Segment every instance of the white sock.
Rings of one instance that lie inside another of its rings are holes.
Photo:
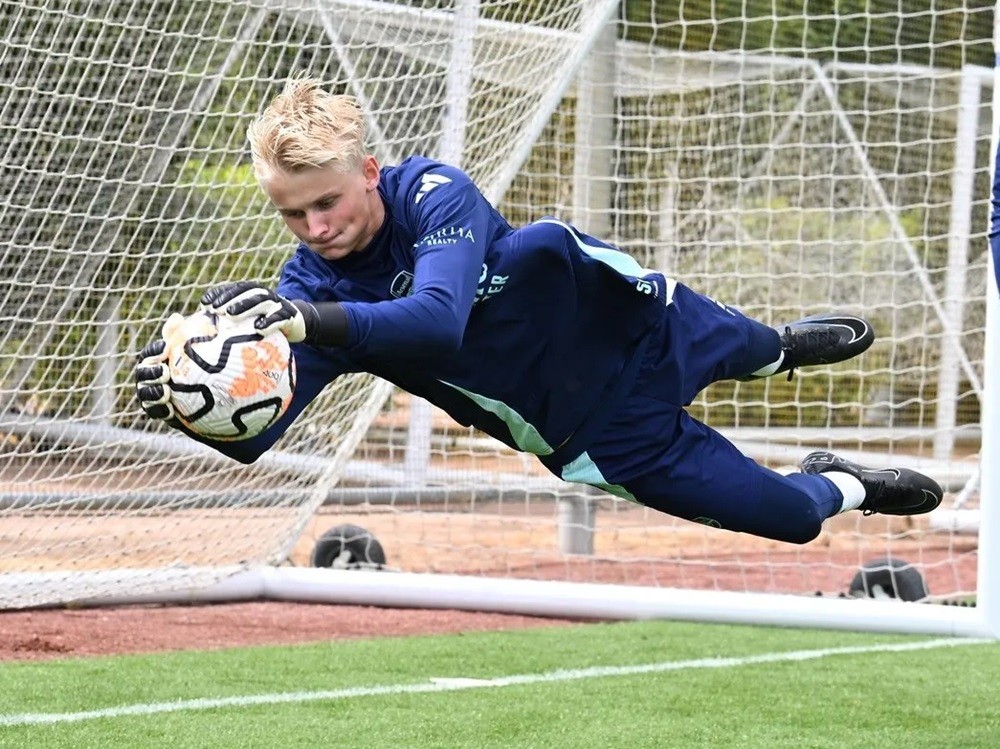
[[[782,351],[776,361],[751,373],[751,377],[767,377],[773,375],[780,367],[784,358],[784,352]]]
[[[843,503],[839,512],[840,513],[856,509],[863,503],[866,493],[864,487],[858,479],[843,471],[828,471],[821,474],[823,476],[832,481],[841,492],[844,498]]]

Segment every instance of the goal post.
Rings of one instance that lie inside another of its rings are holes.
[[[478,607],[527,613],[621,618],[658,616],[996,637],[997,478],[984,456],[995,453],[997,301],[987,237],[996,130],[992,9],[973,6],[782,16],[749,2],[676,3],[334,0],[29,4],[0,0],[0,123],[6,144],[0,170],[11,189],[0,200],[0,318],[0,605],[9,608],[77,602],[208,600],[263,596],[373,604]],[[557,481],[535,463],[367,374],[340,378],[260,462],[244,467],[144,419],[132,395],[131,362],[171,311],[191,311],[202,291],[213,283],[246,278],[273,281],[292,241],[254,184],[244,137],[245,127],[288,78],[304,72],[357,97],[366,111],[373,148],[385,164],[417,151],[461,165],[515,225],[556,214],[621,247],[643,263],[772,325],[835,307],[870,316],[879,332],[875,347],[855,361],[758,382],[713,384],[689,408],[755,459],[786,471],[813,448],[870,463],[910,466],[935,476],[948,490],[942,509],[920,518],[840,516],[810,545],[792,547],[686,523],[586,488]],[[309,570],[311,551],[328,528],[361,525],[385,546],[388,570]],[[921,602],[842,598],[863,566],[886,558],[904,563],[928,584]]]

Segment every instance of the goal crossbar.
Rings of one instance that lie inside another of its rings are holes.
[[[920,604],[903,605],[892,601],[815,597],[804,602],[797,596],[585,583],[378,571],[279,567],[262,567],[249,570],[234,568],[219,582],[209,585],[117,595],[96,595],[73,601],[77,606],[104,606],[209,603],[255,600],[410,608],[483,611],[534,616],[602,620],[638,620],[659,618],[733,624],[751,624],[965,637],[1000,637],[1000,632],[979,607]],[[140,591],[158,577],[158,587],[171,585],[171,573],[160,570],[122,570],[111,572],[75,572],[71,580],[81,591],[123,588]],[[50,574],[0,574],[0,591],[6,586],[65,586],[68,575]],[[198,570],[185,570],[174,585],[199,577]],[[212,578],[219,570],[203,570],[205,578]]]

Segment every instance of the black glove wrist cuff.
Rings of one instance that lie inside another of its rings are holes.
[[[306,337],[304,343],[324,347],[341,347],[347,344],[349,331],[347,315],[342,305],[336,302],[325,302],[314,304],[300,300],[291,300],[292,305],[296,307],[303,316],[305,323]]]

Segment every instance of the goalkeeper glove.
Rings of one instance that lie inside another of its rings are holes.
[[[170,423],[176,419],[171,401],[170,374],[167,362],[169,357],[166,340],[172,336],[184,320],[183,316],[174,312],[163,325],[162,338],[154,340],[142,349],[138,356],[139,360],[134,370],[135,385],[137,397],[143,410],[149,418]]]
[[[201,308],[218,315],[226,315],[237,320],[257,318],[253,326],[264,336],[276,331],[281,331],[291,343],[303,342],[307,337],[307,321],[300,306],[310,308],[304,311],[315,315],[315,310],[307,303],[300,302],[296,305],[260,284],[254,282],[243,281],[221,285],[211,289],[204,294],[201,300]]]
[[[218,315],[225,315],[238,320],[255,317],[254,328],[264,335],[280,330],[292,344],[302,342],[319,346],[344,346],[348,339],[347,314],[338,302],[324,302],[315,304],[300,300],[289,300],[256,282],[242,281],[222,285],[206,291],[201,300],[202,309]]]

